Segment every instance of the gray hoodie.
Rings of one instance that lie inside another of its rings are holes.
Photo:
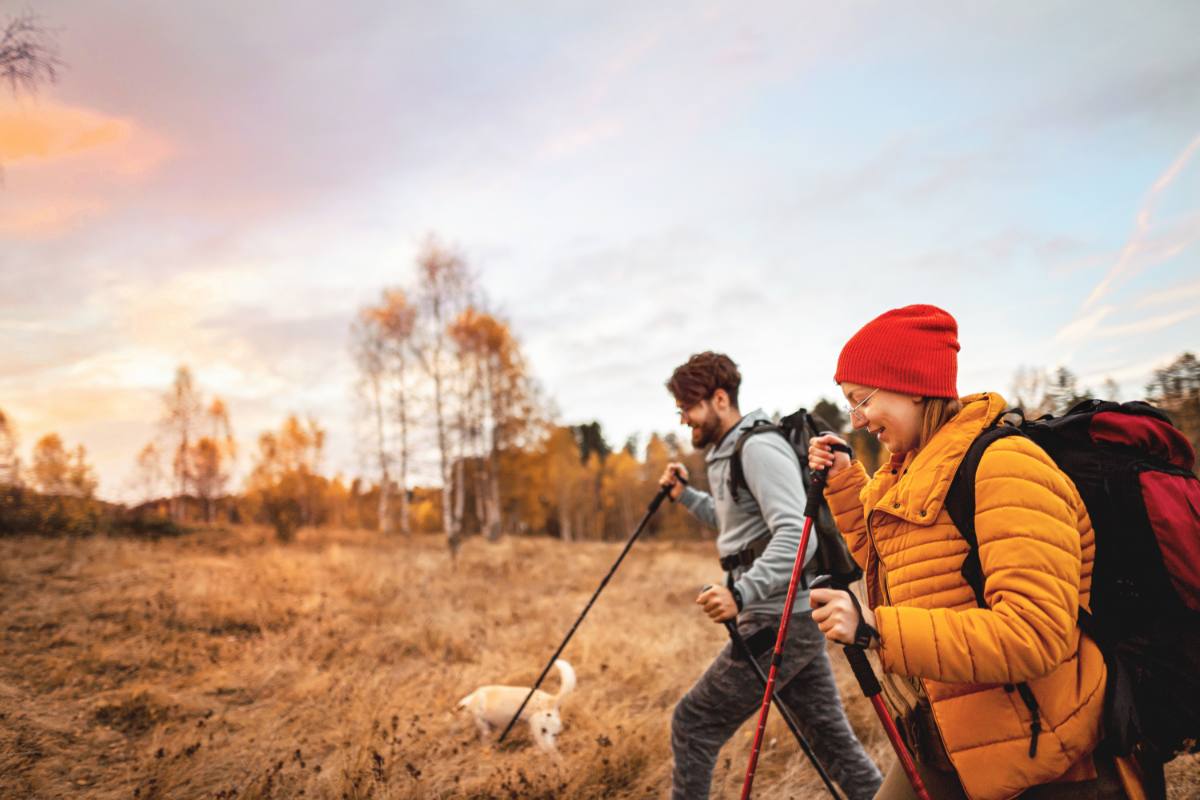
[[[805,498],[798,458],[793,448],[782,436],[770,433],[756,435],[746,441],[741,456],[745,479],[750,491],[739,489],[739,499],[734,501],[730,489],[730,459],[739,436],[758,420],[771,421],[760,408],[746,415],[706,455],[708,481],[716,496],[687,487],[678,500],[701,522],[718,529],[717,546],[720,557],[730,556],[747,548],[754,541],[770,533],[771,539],[762,555],[749,567],[737,567],[733,572],[734,584],[743,597],[743,611],[782,615],[789,583],[803,531]],[[811,536],[805,557],[806,580],[811,581],[815,574],[812,558],[818,548],[815,533]],[[808,594],[798,584],[793,614],[809,611]]]

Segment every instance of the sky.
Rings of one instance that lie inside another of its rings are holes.
[[[1152,370],[1200,346],[1200,11],[1196,2],[808,2],[238,2],[0,0],[0,17],[29,8],[54,30],[66,71],[34,97],[0,95],[0,406],[17,425],[24,454],[48,431],[87,448],[107,499],[128,499],[134,455],[155,434],[162,396],[179,364],[189,364],[204,395],[227,402],[246,466],[255,438],[291,412],[313,415],[327,430],[327,470],[370,475],[356,430],[349,323],[387,287],[412,282],[416,250],[431,233],[461,250],[495,309],[509,320],[562,423],[600,421],[610,442],[678,429],[665,378],[693,352],[726,351],[743,370],[742,408],[786,412],[838,393],[832,379],[839,347],[862,325],[887,309],[922,301],[947,308],[960,322],[960,392],[1009,391],[1016,369],[1068,367],[1094,390],[1111,377],[1127,400],[1140,396]]]

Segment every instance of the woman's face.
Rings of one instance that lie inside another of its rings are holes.
[[[867,428],[868,432],[877,436],[878,440],[893,454],[904,454],[919,447],[924,410],[923,397],[906,395],[844,381],[840,386],[851,408],[857,407],[856,413],[851,414],[851,422],[855,429]]]

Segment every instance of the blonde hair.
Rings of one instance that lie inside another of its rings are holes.
[[[923,450],[928,443],[938,431],[943,426],[961,411],[963,406],[959,399],[955,398],[927,397],[922,400],[923,408],[923,419],[918,450]]]

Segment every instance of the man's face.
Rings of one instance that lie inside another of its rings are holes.
[[[676,400],[682,424],[688,425],[692,432],[692,444],[694,448],[701,449],[717,442],[721,434],[721,422],[710,398],[688,406],[681,401]]]

